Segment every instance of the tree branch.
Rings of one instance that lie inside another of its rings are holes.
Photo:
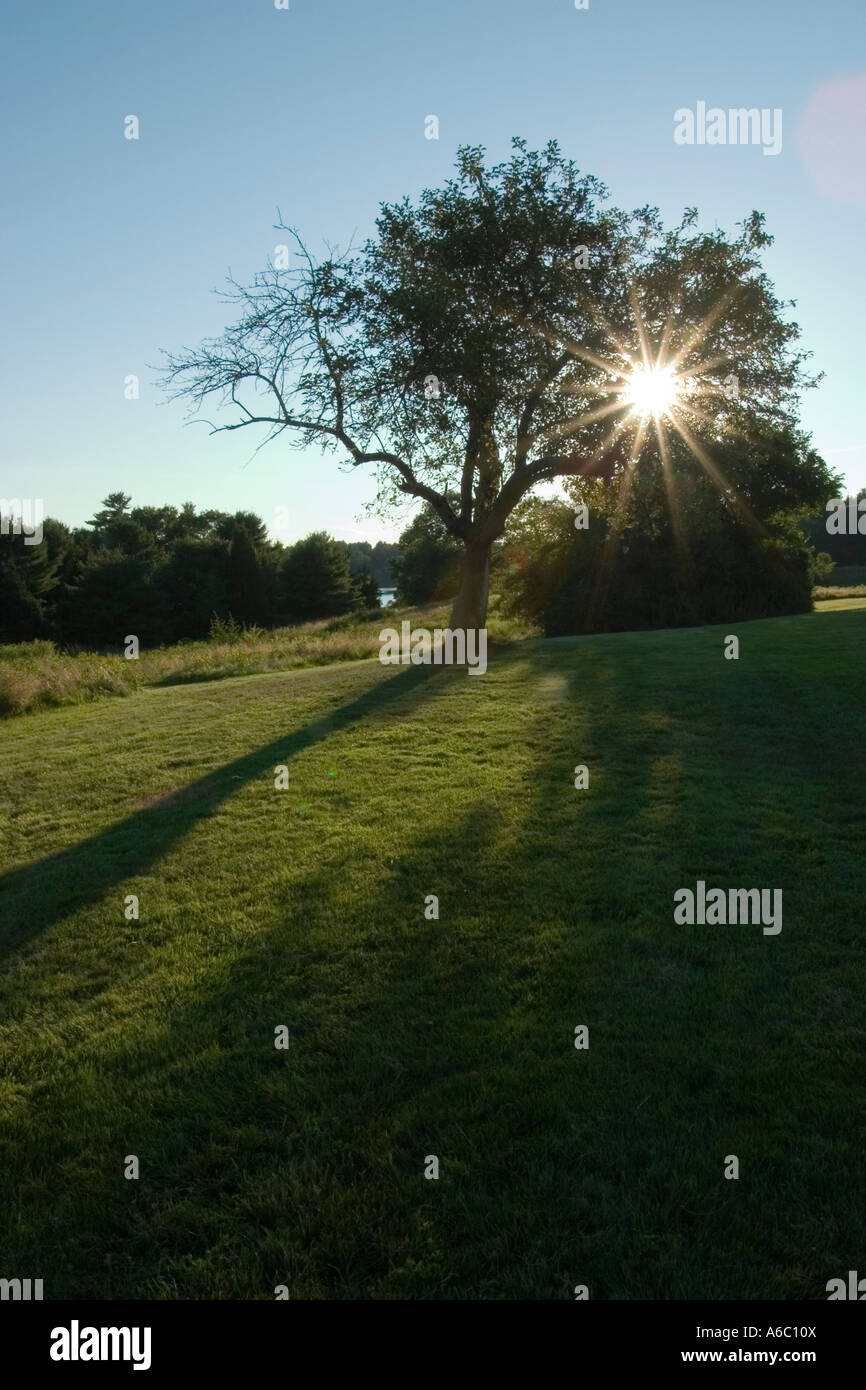
[[[500,491],[482,528],[479,539],[489,545],[502,534],[509,516],[516,505],[535,483],[570,476],[603,477],[608,481],[613,477],[619,445],[618,441],[603,452],[597,450],[588,456],[573,454],[565,456],[545,455],[535,460],[519,472],[512,472]]]
[[[571,352],[564,352],[554,363],[548,372],[539,381],[527,399],[517,426],[516,442],[515,473],[526,466],[526,459],[534,439],[528,433],[532,418],[546,391],[560,373],[573,359]]]
[[[382,462],[390,464],[401,474],[402,481],[397,484],[400,491],[420,498],[426,501],[441,519],[451,534],[462,540],[466,538],[467,528],[463,518],[457,515],[445,497],[419,480],[409,465],[395,455],[387,451],[367,453],[350,449],[353,454],[353,462],[357,465],[369,462]]]

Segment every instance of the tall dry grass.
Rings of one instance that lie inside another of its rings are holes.
[[[140,688],[299,668],[376,657],[380,650],[379,632],[386,626],[399,626],[402,619],[429,629],[447,626],[447,609],[439,604],[422,608],[389,608],[371,617],[326,620],[265,632],[259,629],[241,633],[233,640],[204,640],[141,651],[137,659],[89,652],[70,654],[59,652],[51,642],[37,641],[0,647],[0,716],[9,717],[40,708],[81,703],[108,696],[128,695]],[[510,641],[536,633],[524,623],[492,613],[487,625],[490,641]]]

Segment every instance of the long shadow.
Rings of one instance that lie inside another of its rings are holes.
[[[23,942],[77,910],[103,900],[113,886],[149,869],[204,816],[250,781],[360,719],[376,718],[398,701],[411,695],[415,703],[433,698],[442,687],[441,672],[430,666],[411,667],[373,687],[355,700],[205,775],[154,805],[141,810],[87,840],[34,863],[9,871],[0,878],[0,961],[19,947]]]
[[[737,842],[690,772],[691,728],[657,687],[638,700],[642,716],[629,723],[634,673],[602,658],[589,679],[577,656],[564,681],[567,698],[528,721],[520,736],[542,750],[523,779],[515,824],[480,790],[452,821],[424,806],[421,833],[407,826],[398,856],[373,887],[355,880],[352,843],[293,882],[300,913],[282,915],[177,1008],[158,1033],[99,1054],[97,1090],[73,1071],[68,1093],[58,1080],[41,1096],[27,1153],[46,1155],[35,1234],[13,1233],[17,1268],[51,1268],[47,1297],[272,1298],[275,1284],[287,1283],[293,1298],[569,1298],[575,1282],[590,1284],[592,1298],[819,1297],[825,1278],[854,1266],[861,1212],[851,1198],[857,1136],[841,1134],[845,1033],[831,1016],[807,1031],[811,950],[826,969],[833,937],[795,936],[795,914],[778,944],[749,931],[684,932],[671,922],[672,888],[701,873],[775,883],[780,851],[747,841],[767,799],[787,795],[774,761],[778,745],[747,726],[748,700],[718,707],[718,724],[730,735],[740,726],[750,758],[737,768],[746,832]],[[729,774],[726,750],[703,743],[697,761],[719,786]],[[743,1140],[744,1182],[723,1182],[721,1157]],[[572,790],[570,768],[579,760],[591,765],[591,794]],[[537,654],[535,675],[563,674],[555,649]],[[441,919],[427,922],[419,907],[426,891],[441,893]],[[583,1021],[592,1029],[590,1050],[576,1054],[569,1034]],[[140,1182],[119,1179],[123,1153],[142,1159]],[[778,733],[784,751],[787,711],[758,717]],[[274,1050],[274,1024],[291,1028],[289,1052]],[[422,1177],[428,1153],[442,1161],[438,1183]],[[576,732],[564,738],[569,708],[587,711]],[[808,1101],[783,1082],[793,1063]],[[826,1102],[813,1093],[827,1079],[837,1084]],[[712,730],[714,697],[705,693],[703,714]],[[790,1037],[791,1008],[803,1035]],[[606,852],[580,855],[584,841]],[[86,1154],[69,1152],[76,1134]]]

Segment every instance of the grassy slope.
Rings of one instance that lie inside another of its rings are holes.
[[[40,709],[88,702],[111,696],[126,696],[145,686],[159,686],[292,669],[376,657],[382,645],[379,637],[384,628],[399,627],[404,618],[415,627],[448,627],[448,605],[432,604],[421,607],[387,607],[370,616],[354,615],[274,630],[249,629],[233,642],[191,641],[142,650],[135,660],[116,654],[82,652],[72,656],[57,650],[50,640],[0,645],[0,719]],[[490,641],[501,642],[538,635],[539,629],[528,622],[493,611],[487,623]]]
[[[722,659],[724,627],[526,643],[502,652],[485,677],[355,664],[141,692],[126,700],[35,714],[0,730],[2,978],[0,1276],[44,1277],[46,1297],[270,1298],[280,1282],[297,1298],[568,1298],[584,1282],[593,1298],[820,1298],[827,1280],[862,1265],[864,1208],[863,753],[865,611],[830,612],[740,625],[740,662]],[[756,926],[675,926],[673,891],[703,877],[710,885],[784,888],[784,931],[773,939]],[[125,894],[141,896],[141,922],[123,920]],[[273,791],[275,763],[289,763],[290,790]],[[590,790],[573,789],[575,763],[590,765]],[[290,1026],[291,1050],[274,1050],[274,1026]],[[725,1155],[740,1156],[740,1181],[723,1179]],[[126,1154],[141,1159],[140,1181],[123,1180]],[[588,1053],[571,1044],[578,1023],[591,1027]],[[440,921],[422,915],[427,893],[440,896]],[[427,1154],[441,1161],[439,1182],[422,1177]]]

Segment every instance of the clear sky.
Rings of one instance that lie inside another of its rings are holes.
[[[203,425],[185,425],[182,405],[165,403],[154,384],[160,349],[191,345],[222,330],[228,312],[213,293],[228,272],[246,280],[273,255],[277,207],[314,250],[369,234],[379,205],[447,179],[459,144],[484,144],[493,158],[506,157],[514,133],[538,148],[554,137],[582,169],[603,179],[618,206],[658,205],[668,222],[696,204],[704,226],[728,230],[754,207],[764,211],[775,242],[765,261],[780,294],[797,300],[796,317],[826,381],[805,399],[803,417],[818,447],[854,488],[866,485],[862,320],[866,294],[866,13],[860,0],[592,0],[585,11],[566,0],[294,0],[282,11],[270,0],[89,0],[85,3],[7,4],[2,18],[0,283],[3,327],[0,496],[43,498],[46,514],[81,525],[107,492],[123,488],[137,504],[172,503],[258,511],[271,526],[277,507],[289,507],[288,540],[322,527],[341,538],[393,538],[401,527],[363,516],[375,488],[365,469],[344,477],[334,456],[294,452],[279,441],[251,458],[257,441],[248,430],[211,437]],[[775,157],[758,146],[675,144],[674,111],[706,106],[782,109],[783,144]],[[138,401],[123,398],[128,374],[142,379]],[[124,139],[124,117],[140,120],[140,140]],[[439,140],[425,139],[425,116],[439,116]]]

